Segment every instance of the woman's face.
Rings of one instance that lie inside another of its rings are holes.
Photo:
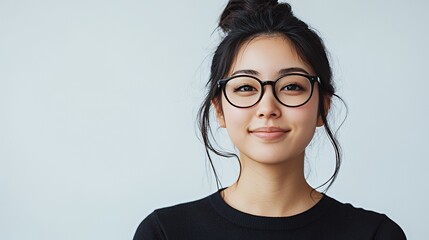
[[[254,161],[267,164],[276,164],[303,160],[305,148],[313,137],[316,126],[321,126],[322,122],[318,115],[318,98],[319,93],[315,82],[314,92],[310,100],[302,106],[293,108],[285,106],[278,102],[274,96],[270,85],[266,85],[263,97],[257,104],[249,108],[237,108],[228,103],[223,94],[221,102],[222,108],[216,107],[218,121],[221,127],[225,127],[233,143],[239,151],[241,162]],[[314,71],[305,63],[299,57],[289,40],[281,36],[276,35],[272,36],[259,36],[243,44],[237,54],[228,76],[235,75],[239,70],[241,74],[253,75],[262,80],[275,80],[283,72],[293,68],[293,72],[315,75]]]

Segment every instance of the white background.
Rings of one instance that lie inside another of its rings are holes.
[[[33,239],[53,240],[58,239],[131,239],[137,226],[144,217],[156,208],[204,197],[217,189],[207,167],[203,146],[197,138],[195,116],[204,93],[204,84],[208,78],[208,69],[219,35],[214,29],[226,1],[161,1],[135,0],[115,1],[88,0],[58,1],[0,0],[0,239],[10,240]],[[385,213],[403,227],[409,239],[424,239],[428,234],[426,217],[429,213],[427,188],[429,167],[427,162],[429,110],[427,95],[429,85],[428,62],[428,2],[423,0],[401,1],[344,1],[336,0],[314,1],[293,0],[291,4],[297,16],[318,30],[324,39],[331,56],[338,92],[349,106],[348,118],[338,134],[344,153],[344,162],[338,179],[328,194],[344,202]],[[331,174],[334,155],[321,131],[308,151],[309,180],[315,185],[322,183]],[[229,185],[237,173],[235,160],[219,160],[217,164],[225,185]],[[337,101],[331,114],[338,125],[346,110]],[[219,131],[220,142],[227,146],[225,134]]]

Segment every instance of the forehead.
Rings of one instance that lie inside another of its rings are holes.
[[[274,35],[261,35],[244,42],[240,47],[233,61],[229,74],[230,74],[238,70],[249,69],[254,70],[264,75],[271,75],[278,72],[281,69],[297,67],[302,68],[311,74],[315,73],[308,64],[304,62],[297,52],[292,42],[284,36],[277,34]]]

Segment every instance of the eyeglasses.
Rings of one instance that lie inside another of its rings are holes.
[[[317,76],[313,76],[297,73],[292,73],[290,74],[282,75],[274,81],[262,81],[255,76],[247,75],[238,75],[223,79],[218,81],[218,88],[223,88],[223,92],[228,102],[232,105],[238,108],[248,108],[254,106],[261,100],[264,93],[264,85],[272,85],[273,94],[278,101],[283,105],[289,107],[298,107],[303,105],[308,102],[312,95],[313,91],[313,87],[316,80],[320,85],[320,80]]]

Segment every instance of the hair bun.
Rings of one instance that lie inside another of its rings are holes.
[[[279,2],[276,0],[229,0],[229,1],[221,15],[219,23],[219,27],[225,32],[229,31],[235,19],[242,14],[247,14],[266,9],[270,7],[276,6]]]

